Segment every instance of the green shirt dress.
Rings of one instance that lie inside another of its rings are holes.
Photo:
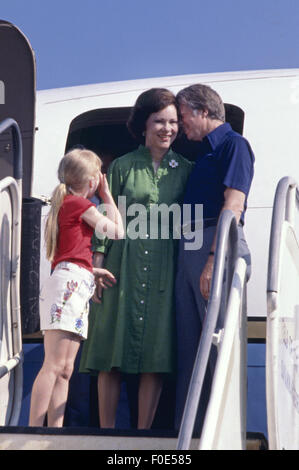
[[[175,331],[174,285],[178,239],[174,239],[171,218],[169,224],[169,238],[163,230],[167,224],[164,218],[155,218],[158,224],[152,224],[151,211],[155,205],[165,204],[170,207],[173,203],[181,204],[186,183],[192,167],[192,163],[171,150],[165,155],[157,171],[154,172],[151,155],[147,148],[140,145],[138,149],[113,161],[106,176],[114,199],[118,204],[118,196],[126,196],[126,236],[123,240],[94,239],[93,247],[94,251],[105,253],[104,267],[115,275],[118,284],[103,291],[102,304],[92,303],[90,310],[88,338],[84,343],[79,371],[96,374],[100,371],[108,371],[115,368],[125,373],[141,373],[145,372],[164,373],[173,373],[175,369],[176,336]]]

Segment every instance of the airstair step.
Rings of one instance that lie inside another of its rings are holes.
[[[122,451],[131,450],[139,451],[144,450],[153,450],[162,451],[166,450],[175,451],[177,444],[177,434],[174,432],[138,431],[123,431],[117,430],[113,431],[101,430],[97,428],[63,428],[58,430],[54,428],[50,428],[8,427],[4,426],[0,428],[0,450],[116,450]],[[262,434],[254,433],[250,433],[247,437],[247,450],[266,450],[267,446],[267,442],[265,438]],[[193,438],[191,444],[191,450],[197,450],[199,443],[199,438]]]

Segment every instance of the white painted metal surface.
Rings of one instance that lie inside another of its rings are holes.
[[[178,438],[177,450],[188,450],[190,444],[198,409],[201,405],[200,400],[202,393],[204,379],[209,362],[212,344],[217,345],[218,351],[208,406],[205,416],[199,446],[199,450],[228,450],[237,449],[241,450],[246,448],[246,393],[247,373],[246,286],[246,270],[247,266],[245,260],[237,257],[238,251],[238,235],[236,219],[232,211],[224,210],[221,215],[217,226],[216,247],[211,292],[206,315],[196,356]],[[220,319],[224,320],[223,328],[218,333],[217,329]]]
[[[0,281],[0,303],[1,307],[0,314],[0,425],[17,425],[21,406],[22,394],[22,345],[21,330],[19,284],[20,258],[20,229],[21,221],[20,198],[20,191],[17,183],[12,177],[7,177],[0,181],[0,254],[1,258]]]
[[[271,449],[287,449],[299,450],[299,287],[299,247],[297,238],[293,228],[288,221],[284,221],[281,236],[278,291],[275,297],[275,304],[273,300],[268,321],[267,338],[267,400],[269,443]]]
[[[297,181],[290,177],[283,177],[276,188],[270,238],[267,292],[268,307],[266,349],[266,380],[269,445],[270,449],[299,449],[299,310],[299,246],[298,241],[299,227],[298,223],[299,207],[299,194]]]
[[[0,366],[13,356],[13,350],[11,330],[12,328],[10,311],[11,307],[10,293],[11,287],[10,285],[11,239],[12,210],[9,192],[7,189],[0,192],[0,225],[1,229],[0,242],[1,267],[0,272],[0,337]],[[0,379],[0,425],[8,424],[7,423],[11,414],[13,400],[14,374],[9,373]]]
[[[227,310],[226,319],[218,348],[218,356],[209,403],[199,445],[199,450],[246,450],[246,379],[247,375],[246,348],[246,311],[243,315],[243,297],[245,282],[246,262],[239,257],[236,264]]]

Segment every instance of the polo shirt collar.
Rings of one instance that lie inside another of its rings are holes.
[[[227,133],[228,132],[232,130],[232,128],[230,124],[226,122],[219,126],[207,135],[203,140],[203,142],[208,142],[212,150],[215,150],[216,148],[221,142]]]

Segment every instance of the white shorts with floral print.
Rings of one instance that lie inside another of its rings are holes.
[[[93,294],[95,288],[94,275],[89,271],[73,263],[67,262],[61,262],[55,268],[52,274],[46,281],[42,287],[40,295],[40,330],[56,330],[56,329],[69,331],[79,335],[83,339],[87,339],[89,305],[89,301]]]

